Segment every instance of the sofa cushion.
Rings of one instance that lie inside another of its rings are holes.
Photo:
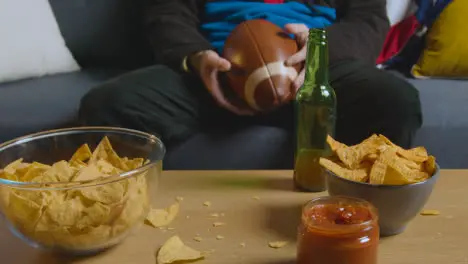
[[[31,79],[0,84],[0,142],[19,136],[38,131],[48,129],[69,125],[75,120],[80,100],[84,94],[94,86],[101,82],[119,74],[122,71],[112,70],[105,70],[91,69],[77,72],[56,75],[35,79]]]
[[[432,155],[436,156],[438,164],[444,169],[468,169],[468,145],[467,141],[468,127],[453,127],[449,128],[435,127],[422,127],[415,138],[415,145],[424,145]]]
[[[66,46],[50,6],[48,0],[22,0],[20,1],[0,1],[0,36],[2,36],[2,41],[0,41],[0,82],[12,81],[51,74],[70,72],[79,70],[77,63]]]
[[[419,91],[422,104],[424,119],[424,126],[429,127],[441,127],[445,128],[456,127],[468,127],[468,109],[467,105],[468,99],[468,81],[456,80],[446,80],[436,79],[430,80],[408,79]]]
[[[293,153],[292,135],[285,130],[277,127],[257,126],[252,126],[236,129],[230,128],[226,128],[216,132],[212,131],[198,134],[175,148],[171,148],[171,151],[167,153],[163,166],[165,170],[172,170],[199,169],[204,170],[227,169],[291,169],[293,163],[294,151]]]
[[[424,145],[432,154],[436,156],[440,165],[444,168],[468,168],[468,142],[467,138],[468,132],[468,109],[467,105],[468,99],[468,81],[454,80],[428,80],[408,79],[419,90],[422,103],[423,117],[423,126],[416,136],[415,145]]]
[[[433,78],[468,78],[468,47],[466,44],[468,41],[468,35],[462,32],[466,30],[459,26],[460,21],[466,21],[466,16],[468,12],[468,1],[444,1],[450,3],[445,7],[440,15],[430,27],[425,40],[425,48],[423,49],[418,61],[413,67],[411,73],[417,78],[424,78],[428,77]]]
[[[62,34],[68,47],[71,51],[75,58],[82,67],[109,67],[131,69],[147,65],[152,61],[153,57],[151,52],[144,39],[143,28],[141,25],[142,19],[140,7],[141,0],[49,0]]]

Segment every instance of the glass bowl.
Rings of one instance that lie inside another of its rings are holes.
[[[126,161],[138,158],[142,160],[141,165],[125,171],[111,172],[109,177],[88,180],[86,173],[92,173],[83,169],[79,180],[41,182],[31,181],[17,181],[4,177],[0,177],[0,206],[1,214],[10,231],[33,247],[54,251],[81,255],[86,254],[93,254],[118,244],[142,225],[150,209],[153,198],[156,194],[162,169],[162,161],[166,150],[160,139],[153,135],[133,130],[109,127],[81,127],[47,131],[26,136],[0,144],[0,176],[5,176],[9,170],[4,167],[19,159],[26,163],[51,165],[59,161],[71,162],[72,155],[84,144],[88,144],[92,152],[106,136],[117,154]],[[27,174],[18,167],[16,173]],[[62,171],[58,170],[57,178]]]

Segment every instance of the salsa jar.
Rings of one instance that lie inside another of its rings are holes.
[[[301,222],[298,233],[297,264],[376,264],[378,259],[379,233],[378,216],[377,209],[368,202],[360,199],[341,196],[329,196],[314,199],[306,203],[303,208]]]

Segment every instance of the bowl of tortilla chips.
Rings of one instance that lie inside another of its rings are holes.
[[[165,149],[163,144],[156,136],[138,131],[120,128],[104,127],[81,127],[48,131],[30,135],[0,144],[0,205],[1,213],[10,230],[33,247],[75,254],[94,254],[117,244],[143,224],[149,210],[152,197],[156,195]]]
[[[425,147],[417,147],[410,149],[404,149],[396,145],[383,135],[374,134],[357,145],[348,146],[328,137],[327,141],[334,155],[327,158],[321,158],[320,163],[327,173],[326,179],[329,195],[341,195],[355,197],[369,201],[378,209],[380,232],[382,236],[396,235],[404,231],[411,220],[420,213],[428,200],[439,175],[440,170],[433,156],[429,155]]]

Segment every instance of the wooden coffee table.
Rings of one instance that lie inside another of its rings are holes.
[[[119,246],[97,256],[80,259],[73,259],[55,256],[31,248],[9,233],[2,222],[0,226],[0,263],[27,264],[83,263],[88,264],[154,264],[156,251],[164,241],[176,233],[189,245],[200,250],[215,250],[210,257],[197,263],[224,263],[286,264],[295,263],[295,240],[302,204],[312,198],[326,193],[311,194],[294,192],[292,185],[292,171],[176,171],[164,172],[157,207],[167,206],[173,202],[176,196],[184,197],[180,214],[171,226],[174,230],[163,231],[146,226]],[[381,239],[380,264],[421,263],[429,264],[452,263],[468,263],[468,247],[466,243],[466,234],[468,234],[468,170],[444,170],[427,205],[427,209],[437,209],[442,213],[437,216],[418,216],[402,235]],[[280,249],[268,248],[268,241],[291,241],[288,245]],[[214,221],[226,222],[226,226],[212,227]],[[209,219],[212,213],[225,214],[218,219]],[[204,239],[200,242],[195,242],[192,238],[198,235]],[[211,201],[211,207],[203,206],[204,201]],[[217,235],[225,236],[223,240],[216,240]],[[245,248],[239,245],[245,242]]]

